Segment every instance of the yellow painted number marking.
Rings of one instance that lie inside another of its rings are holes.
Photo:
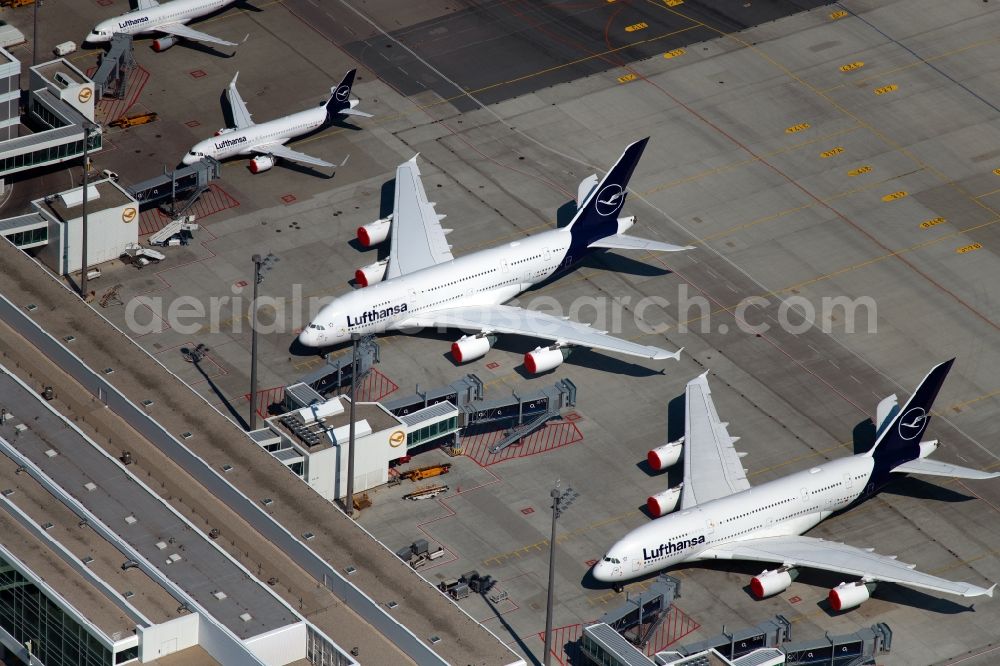
[[[820,158],[828,158],[840,154],[844,152],[844,148],[839,146],[820,153]]]
[[[619,83],[626,83],[637,79],[639,77],[634,73],[631,73],[621,76],[617,79]]]
[[[633,32],[641,30],[647,28],[648,24],[644,22],[633,24],[626,27],[625,30],[627,32]]]
[[[993,172],[994,174],[1000,176],[1000,168],[996,168],[998,169],[994,169]]]
[[[683,0],[664,0],[666,6],[671,7],[675,7],[680,5],[683,4]]]
[[[943,223],[946,221],[944,217],[939,217],[931,219],[925,221],[920,224],[920,229],[928,229]]]
[[[852,177],[868,173],[872,171],[872,167],[867,165],[852,170],[848,172],[848,176]]]
[[[807,123],[801,123],[796,125],[786,128],[785,132],[789,134],[797,133],[806,130],[811,126]]]
[[[984,246],[980,243],[976,242],[956,249],[956,253],[963,254],[977,250],[982,248]]]
[[[893,92],[898,90],[898,85],[894,84],[889,84],[891,85],[884,86],[874,89],[874,94],[878,95],[882,95]]]
[[[832,12],[829,16],[831,20],[836,20],[847,16],[849,12],[842,10],[837,10],[839,11]]]
[[[907,193],[904,191],[898,191],[886,195],[882,197],[882,201],[889,202],[901,199],[906,197]]]
[[[682,48],[677,48],[679,49],[674,49],[663,54],[663,57],[669,59],[681,56],[685,54],[686,50]]]
[[[839,69],[843,72],[851,72],[864,67],[865,63],[861,61],[858,61],[843,65]]]

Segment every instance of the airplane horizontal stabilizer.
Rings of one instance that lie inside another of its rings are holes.
[[[931,476],[949,477],[978,480],[1000,477],[1000,472],[988,472],[925,458],[921,458],[904,463],[894,468],[892,472],[897,473],[920,474]]]
[[[350,108],[338,110],[338,113],[345,115],[351,115],[363,117],[373,117],[373,114],[365,112],[356,109]]]
[[[598,248],[632,250],[639,250],[669,252],[681,251],[693,249],[693,246],[680,246],[623,234],[617,234],[599,239],[589,244],[589,248]]]

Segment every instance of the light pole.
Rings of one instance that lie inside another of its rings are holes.
[[[355,332],[351,334],[352,346],[352,368],[350,388],[350,413],[347,486],[345,509],[348,516],[353,516],[354,473],[355,457],[355,439],[356,387],[358,376],[358,351],[361,335]]]
[[[83,164],[82,216],[82,264],[80,286],[80,295],[86,302],[87,296],[88,250],[88,216],[87,212],[89,181],[89,149],[91,132],[96,126],[89,121],[85,120],[83,125],[84,129]]]
[[[33,5],[32,45],[32,66],[37,65],[37,51],[38,37],[37,26],[38,10],[43,0],[36,0]]]
[[[256,430],[257,411],[256,406],[257,382],[258,333],[257,328],[257,314],[258,286],[263,280],[263,273],[273,267],[273,263],[280,259],[269,252],[266,257],[262,257],[258,254],[251,255],[254,266],[253,299],[251,305],[251,318],[250,322],[252,335],[251,350],[251,378],[250,401],[249,431]]]
[[[364,378],[371,369],[370,364],[377,361],[378,351],[373,335],[362,336],[357,333],[352,333],[352,368],[349,398],[350,398],[350,412],[347,486],[345,500],[345,510],[348,516],[353,516],[354,473],[355,457],[355,422],[356,384]],[[368,359],[366,368],[362,371],[359,351]]]
[[[579,495],[569,486],[563,493],[559,489],[559,481],[557,481],[555,487],[549,492],[552,499],[552,516],[550,546],[550,554],[545,629],[543,666],[549,666],[551,653],[552,619],[554,600],[556,527],[559,517]]]

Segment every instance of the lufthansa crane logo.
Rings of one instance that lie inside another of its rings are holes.
[[[86,103],[92,98],[93,92],[91,88],[87,87],[84,87],[79,90],[78,95],[78,99],[80,103]]]
[[[405,433],[401,430],[397,430],[391,434],[389,438],[390,444],[394,449],[402,445],[405,441],[406,437]]]
[[[340,102],[344,102],[347,100],[350,93],[350,88],[347,86],[339,86],[334,95],[335,99]]]
[[[609,216],[615,214],[622,206],[624,199],[624,190],[620,185],[613,183],[604,187],[597,195],[595,199],[595,208],[598,213],[603,216]]]
[[[137,212],[136,208],[132,207],[128,207],[123,210],[122,215],[122,219],[124,223],[131,223],[135,219]]]
[[[925,409],[921,407],[914,407],[906,412],[900,420],[898,427],[898,431],[901,438],[908,441],[918,437],[923,431],[926,424],[927,415]]]

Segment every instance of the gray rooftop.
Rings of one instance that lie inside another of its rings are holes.
[[[604,649],[618,658],[618,663],[629,666],[650,666],[653,662],[625,639],[611,627],[604,623],[597,623],[584,628],[584,632],[597,642],[603,645]]]
[[[210,542],[204,533],[197,531],[138,483],[128,470],[100,451],[59,415],[54,413],[36,396],[29,393],[10,375],[3,372],[0,376],[0,401],[13,417],[0,426],[0,434],[20,452],[154,565],[243,640],[300,621],[291,610],[259,585],[250,583],[244,571]],[[253,618],[246,623],[240,616],[248,611]],[[221,590],[227,596],[220,600],[212,594]],[[17,424],[26,424],[28,428],[18,433]],[[125,519],[135,517],[134,523]]]
[[[0,233],[4,234],[9,232],[18,231],[26,227],[39,224],[47,225],[48,223],[40,214],[35,212],[0,220]]]
[[[457,412],[457,407],[449,401],[443,401],[411,413],[397,417],[408,427],[413,427],[427,421],[443,417],[453,412]]]

